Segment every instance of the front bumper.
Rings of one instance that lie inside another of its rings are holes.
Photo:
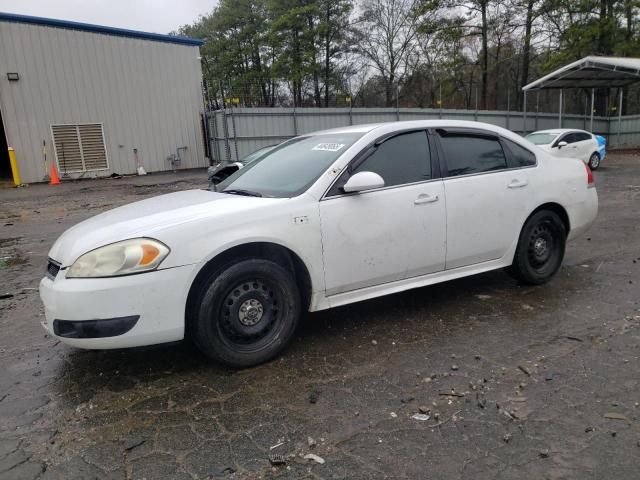
[[[42,325],[50,334],[63,342],[75,347],[93,349],[114,349],[149,345],[180,340],[184,338],[184,326],[185,304],[194,266],[189,265],[133,275],[109,278],[66,279],[66,270],[61,270],[54,279],[45,276],[40,283],[40,294],[45,310],[45,320]]]

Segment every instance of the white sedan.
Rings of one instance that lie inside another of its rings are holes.
[[[543,130],[534,132],[526,136],[526,139],[539,147],[557,157],[579,158],[586,164],[593,170],[598,169],[605,155],[605,146],[606,140],[602,137],[582,130],[572,129],[554,129],[550,130]]]
[[[303,135],[285,142],[217,185],[217,191],[189,190],[151,198],[102,213],[67,230],[50,249],[47,275],[40,283],[47,331],[70,346],[98,349],[130,347],[181,340],[188,335],[204,353],[217,360],[236,367],[255,365],[275,357],[290,340],[302,314],[505,267],[522,282],[538,284],[548,281],[560,267],[565,251],[565,241],[583,233],[596,217],[598,200],[591,172],[578,160],[559,162],[510,131],[483,123],[437,120],[354,126]]]

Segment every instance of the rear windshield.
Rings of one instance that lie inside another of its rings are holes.
[[[533,133],[526,136],[527,140],[537,145],[544,145],[552,143],[554,139],[558,136],[557,134],[547,133]]]
[[[255,196],[274,197],[291,197],[299,195],[308,189],[332,164],[341,155],[356,141],[365,133],[359,132],[335,134],[322,134],[297,137],[282,143],[239,170],[217,185],[216,191],[234,194],[247,194]]]

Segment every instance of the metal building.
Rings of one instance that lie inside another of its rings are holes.
[[[149,172],[206,166],[201,115],[203,105],[201,85],[200,40],[42,18],[0,13],[0,177],[10,175],[7,146],[14,148],[23,184],[42,181],[48,172],[49,162],[54,160],[63,179],[135,173],[139,163]]]

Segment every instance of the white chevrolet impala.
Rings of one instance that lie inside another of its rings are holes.
[[[180,340],[188,336],[208,356],[235,367],[249,366],[274,358],[290,340],[304,311],[316,311],[504,267],[520,281],[536,285],[548,281],[562,265],[566,241],[584,232],[597,216],[597,196],[591,171],[579,160],[558,161],[510,131],[483,123],[437,120],[354,126],[308,134],[288,140],[220,183],[216,190],[184,191],[147,199],[100,214],[67,230],[51,247],[47,274],[39,287],[45,310],[44,328],[60,340],[75,347],[101,349],[132,347]]]

